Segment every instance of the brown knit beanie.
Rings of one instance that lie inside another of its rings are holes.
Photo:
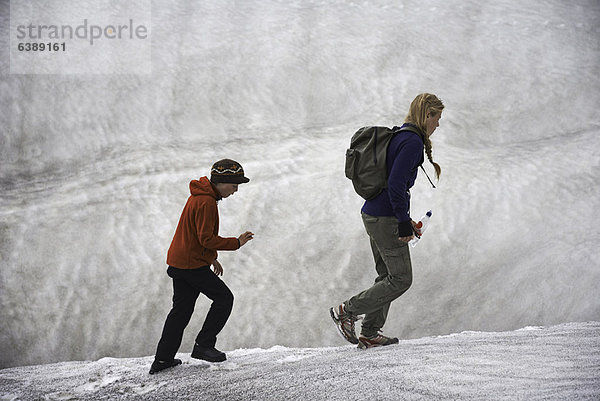
[[[211,176],[210,181],[214,183],[229,183],[238,184],[250,182],[248,178],[244,176],[244,171],[241,165],[237,162],[233,160],[229,159],[223,159],[216,162],[212,167],[211,172]]]

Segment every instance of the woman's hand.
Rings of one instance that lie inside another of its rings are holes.
[[[412,220],[411,221],[411,225],[412,223],[413,230],[416,234],[416,235],[420,237],[421,233],[421,231],[417,226],[418,223],[417,223]],[[401,241],[407,243],[414,238],[414,235],[409,235],[411,236],[399,237],[400,242]]]
[[[418,223],[414,222],[416,221],[411,220],[411,223],[413,227],[413,231],[415,232],[416,236],[420,238],[422,234],[421,229],[422,225],[421,227],[418,227]]]
[[[414,235],[410,235],[412,236],[403,237],[399,237],[399,240],[403,242],[407,243],[412,239],[414,238]]]

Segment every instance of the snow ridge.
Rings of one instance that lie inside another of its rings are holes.
[[[219,400],[454,400],[484,399],[505,400],[521,399],[534,400],[597,399],[600,395],[600,322],[566,323],[550,327],[530,327],[510,332],[465,332],[452,335],[400,341],[399,345],[362,351],[350,345],[324,348],[291,348],[276,346],[266,349],[239,349],[228,353],[228,362],[213,364],[192,359],[189,354],[178,354],[184,364],[152,376],[147,373],[153,357],[120,359],[105,358],[92,362],[67,362],[0,370],[0,401],[39,399],[58,400],[79,399],[94,400],[119,399],[167,400],[186,399]]]

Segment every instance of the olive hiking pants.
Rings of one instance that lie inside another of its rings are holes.
[[[374,260],[377,277],[373,286],[354,296],[345,302],[346,310],[355,315],[366,314],[362,324],[361,335],[369,337],[375,335],[381,330],[386,321],[391,302],[408,290],[412,283],[412,268],[408,244],[398,239],[398,220],[392,216],[375,217],[362,213],[362,220],[369,238]]]

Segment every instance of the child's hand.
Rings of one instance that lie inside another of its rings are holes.
[[[223,274],[223,269],[221,264],[216,259],[212,264],[214,273],[218,276],[222,276]]]
[[[251,232],[247,231],[239,236],[238,239],[240,244],[240,248],[242,246],[252,239],[254,234]]]

